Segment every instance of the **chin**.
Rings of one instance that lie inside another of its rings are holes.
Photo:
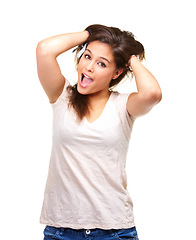
[[[77,90],[80,94],[84,95],[88,95],[89,93],[87,89],[80,88],[82,87],[79,85],[79,82],[77,85]]]

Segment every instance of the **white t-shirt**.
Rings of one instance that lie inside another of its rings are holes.
[[[125,168],[128,146],[131,132],[134,120],[128,113],[126,109],[126,103],[129,94],[121,94],[113,91],[100,117],[94,123],[89,123],[85,117],[79,124],[76,120],[76,116],[74,110],[68,108],[67,87],[68,83],[67,80],[64,89],[61,95],[53,106],[53,142],[49,170],[45,192],[43,205],[40,219],[41,223],[51,226],[78,229],[91,229],[95,228],[108,229],[116,229],[129,228],[135,226],[132,206],[132,202],[127,189],[127,181]]]

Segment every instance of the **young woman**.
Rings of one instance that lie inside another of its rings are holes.
[[[136,41],[132,33],[115,28],[101,25],[91,25],[81,32],[58,35],[42,41],[37,45],[37,62],[39,79],[48,97],[53,109],[53,143],[49,170],[40,222],[47,225],[44,231],[44,239],[80,240],[85,239],[109,240],[122,239],[138,239],[135,226],[131,199],[128,192],[125,167],[127,151],[132,127],[136,118],[149,112],[161,99],[161,91],[156,79],[140,62],[144,57],[144,48],[140,42]],[[71,86],[61,73],[57,60],[59,55],[76,46],[78,81],[76,85]],[[130,94],[121,94],[111,90],[129,73],[134,75],[138,91]]]

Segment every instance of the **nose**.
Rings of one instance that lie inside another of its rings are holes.
[[[92,72],[94,72],[94,64],[92,60],[91,63],[90,61],[86,67],[87,71]]]

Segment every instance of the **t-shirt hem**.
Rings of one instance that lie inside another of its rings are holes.
[[[40,223],[49,226],[59,228],[64,228],[81,229],[101,229],[105,230],[116,229],[125,229],[135,227],[135,223],[134,222],[121,224],[104,224],[106,223],[100,224],[74,224],[64,223],[66,224],[60,223],[55,223],[43,220],[40,220]]]

